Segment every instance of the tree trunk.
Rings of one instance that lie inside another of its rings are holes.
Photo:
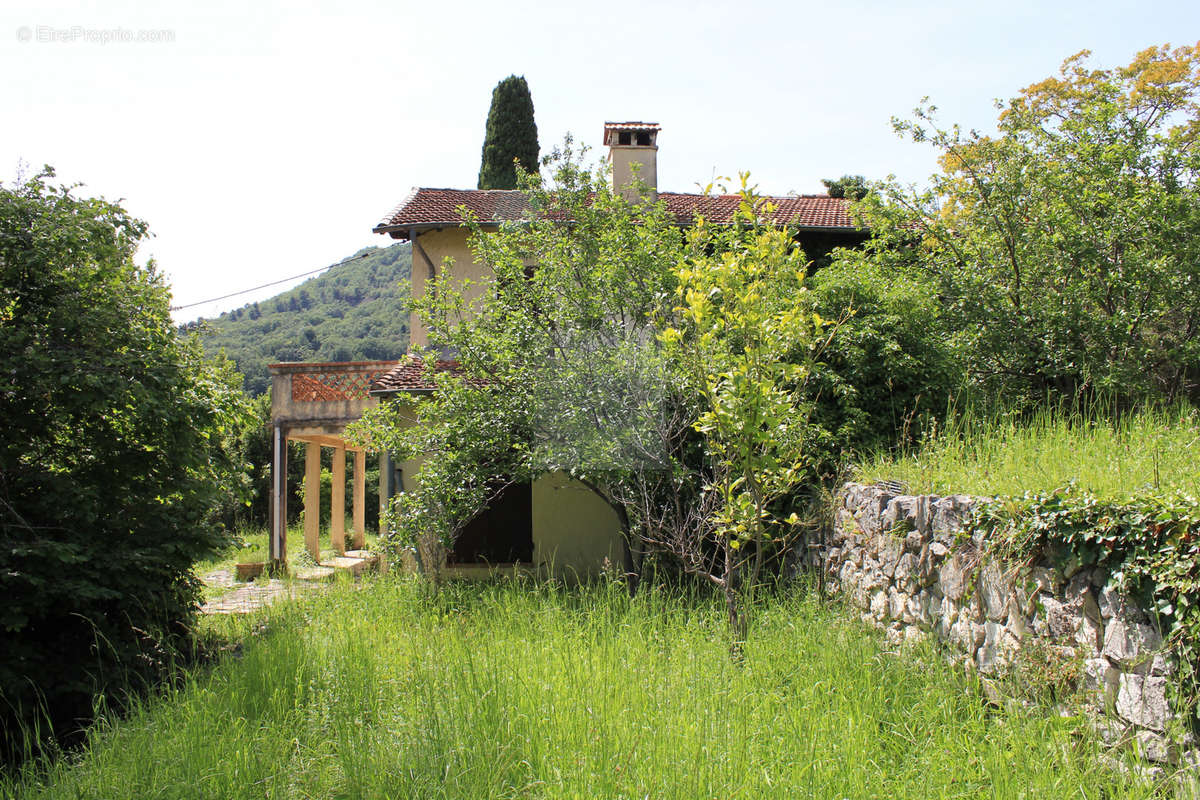
[[[731,635],[730,656],[734,662],[739,663],[744,660],[744,645],[747,633],[747,621],[739,578],[739,570],[734,552],[727,539],[724,546],[724,588],[727,616]]]

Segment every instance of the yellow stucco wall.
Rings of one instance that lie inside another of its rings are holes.
[[[623,562],[623,545],[618,517],[610,506],[584,485],[561,472],[547,473],[534,482],[532,500],[534,560],[539,569],[552,570],[555,576],[568,579],[598,574],[606,558],[619,569]]]
[[[416,459],[404,460],[397,462],[402,471],[404,487],[405,491],[412,491],[417,487],[416,476],[426,457],[422,456]],[[400,395],[385,402],[402,404],[399,420],[402,427],[406,428],[416,424],[415,411],[405,396]],[[379,484],[380,509],[381,513],[386,500],[389,474],[392,463],[389,456],[388,464],[389,470],[380,469]],[[382,526],[382,512],[381,514],[381,528]]]
[[[417,234],[416,242],[429,260],[428,265],[414,247],[411,292],[415,299],[424,295],[430,263],[441,276],[447,258],[452,259],[451,278],[455,281],[470,280],[471,284],[463,295],[470,302],[478,299],[491,281],[491,269],[476,262],[467,243],[469,231],[462,228],[448,228]],[[413,347],[426,347],[428,343],[427,332],[415,314],[410,319],[411,342]]]

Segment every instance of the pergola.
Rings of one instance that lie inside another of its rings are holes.
[[[361,362],[281,363],[271,365],[273,448],[269,555],[273,563],[281,565],[286,559],[287,515],[287,441],[305,442],[304,515],[305,548],[319,562],[320,455],[322,447],[333,448],[331,537],[336,556],[345,557],[344,515],[338,512],[345,507],[345,453],[354,452],[353,470],[354,482],[352,529],[355,550],[362,550],[365,543],[365,450],[348,446],[343,437],[346,425],[360,418],[365,410],[380,401],[368,393],[373,381],[397,365],[399,361],[365,361]]]

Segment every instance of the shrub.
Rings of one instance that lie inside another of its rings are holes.
[[[1048,395],[1087,401],[1098,393],[1130,406],[1149,399],[1200,401],[1200,154],[1194,144],[1200,118],[1200,49],[1160,47],[1141,51],[1127,67],[1090,69],[1085,51],[1065,61],[1059,75],[1029,86],[1001,107],[995,137],[937,126],[932,105],[921,107],[912,122],[896,121],[897,130],[938,149],[942,170],[921,193],[893,184],[863,199],[860,210],[876,238],[913,250],[920,268],[937,281],[945,312],[969,358],[971,384],[1022,408],[1035,407]]]
[[[195,339],[180,339],[169,316],[169,291],[152,265],[138,266],[132,258],[147,229],[119,206],[100,199],[83,199],[48,183],[49,169],[20,185],[0,188],[0,418],[5,421],[0,447],[0,619],[0,723],[9,728],[48,719],[62,731],[138,677],[159,673],[185,640],[198,595],[191,564],[225,541],[216,519],[242,485],[232,437],[245,408],[239,377],[228,363],[206,363]]]
[[[914,273],[879,264],[879,255],[859,250],[840,250],[829,267],[816,273],[811,282],[817,310],[825,319],[842,320],[810,377],[815,404],[812,418],[819,465],[826,477],[854,454],[884,449],[918,436],[929,421],[946,411],[951,391],[961,382],[961,370],[944,333],[935,287]]]

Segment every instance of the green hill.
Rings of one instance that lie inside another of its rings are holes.
[[[409,340],[408,315],[404,308],[410,292],[411,246],[405,243],[382,248],[365,248],[354,255],[370,254],[363,259],[335,267],[277,296],[227,312],[215,318],[188,323],[183,329],[202,328],[204,347],[211,353],[223,348],[244,376],[247,393],[256,396],[265,392],[271,385],[266,365],[280,361],[349,361],[399,358],[407,349]]]

